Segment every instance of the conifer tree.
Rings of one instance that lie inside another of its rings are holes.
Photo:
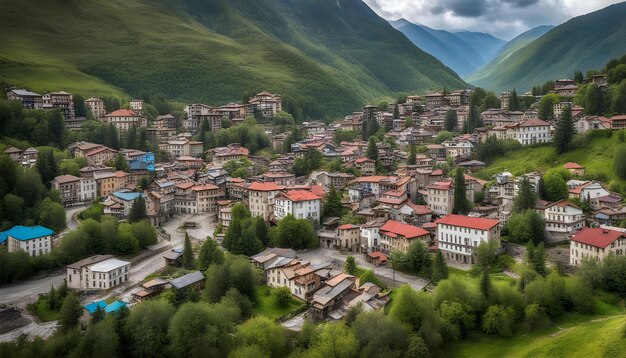
[[[145,202],[142,195],[141,195],[134,199],[130,212],[127,219],[130,223],[134,223],[143,220],[147,218],[147,211],[146,207]]]
[[[73,328],[77,325],[79,319],[82,315],[83,310],[78,299],[74,295],[73,293],[68,293],[64,300],[59,313],[59,323],[63,331],[67,331]]]
[[[526,178],[522,178],[519,184],[519,188],[518,195],[514,199],[513,211],[518,212],[524,212],[529,209],[533,209],[535,207],[537,199],[535,194],[532,189],[530,181]]]
[[[509,111],[519,111],[522,109],[521,106],[520,100],[517,94],[515,89],[513,89],[509,101]]]
[[[410,147],[410,151],[407,162],[408,165],[415,165],[416,163],[416,157],[417,153],[415,145],[411,145]]]
[[[370,137],[368,143],[368,145],[366,153],[366,157],[373,160],[378,160],[378,150],[376,142],[374,137]]]
[[[572,121],[571,110],[569,106],[565,106],[565,107],[557,124],[553,141],[557,151],[559,154],[567,151],[574,136],[575,132],[574,126]]]
[[[348,256],[344,265],[344,270],[349,274],[354,275],[356,272],[357,266],[355,260],[353,256]]]
[[[395,119],[400,119],[399,108],[399,106],[397,102],[394,106],[394,110],[393,117]]]
[[[191,242],[187,232],[185,234],[184,244],[184,248],[182,262],[184,268],[189,269],[193,268],[193,255]]]
[[[445,130],[450,132],[454,131],[455,127],[457,126],[457,122],[458,118],[457,115],[457,111],[451,109],[446,112],[445,122],[444,126]]]
[[[481,292],[482,292],[484,296],[488,299],[490,295],[491,287],[491,281],[490,277],[489,272],[488,270],[484,270],[482,273],[481,279],[479,284]]]
[[[328,193],[326,193],[322,207],[322,215],[324,219],[332,217],[342,217],[344,209],[341,199],[341,193],[332,185]]]
[[[454,204],[452,213],[464,215],[468,213],[471,209],[471,204],[466,196],[466,190],[465,183],[464,172],[462,168],[457,168],[455,176],[454,189]]]
[[[448,268],[442,253],[440,250],[437,250],[433,264],[432,271],[431,280],[435,285],[440,281],[448,278]]]

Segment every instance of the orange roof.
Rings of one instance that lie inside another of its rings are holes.
[[[195,184],[192,182],[186,182],[178,184],[177,183],[176,187],[182,189],[188,189],[194,186]]]
[[[324,197],[325,193],[323,187],[319,185],[312,185],[310,189],[311,192],[316,195],[320,197]]]
[[[380,231],[385,231],[396,234],[401,235],[407,238],[412,238],[427,235],[429,235],[429,233],[423,229],[407,224],[396,221],[390,220],[380,227]]]
[[[447,181],[443,182],[436,182],[428,186],[427,185],[427,189],[444,190],[448,190],[452,188],[452,182],[450,181]]]
[[[119,109],[117,110],[112,112],[106,115],[109,116],[113,116],[117,117],[126,116],[137,116],[137,115],[134,111],[127,109]]]
[[[436,221],[437,224],[445,224],[453,226],[465,227],[466,228],[484,230],[488,230],[499,224],[499,221],[497,220],[482,218],[477,218],[459,215],[450,214]]]
[[[321,200],[319,199],[322,199],[318,196],[309,191],[305,190],[289,190],[289,191],[281,193],[280,196],[286,197],[288,199],[294,202],[303,201]]]
[[[356,182],[379,182],[390,177],[386,176],[362,176],[360,177],[355,179]]]
[[[565,164],[562,166],[566,169],[584,169],[584,167],[574,162],[569,162]]]
[[[272,182],[266,182],[264,183],[260,182],[252,182],[248,187],[249,190],[258,191],[278,191],[283,189],[284,187],[276,185],[276,183]]]
[[[355,162],[361,164],[359,163],[370,162],[374,162],[374,160],[368,158],[362,157],[364,158],[359,158],[355,160]]]
[[[339,225],[338,228],[340,230],[345,230],[359,228],[361,227],[356,225],[350,224]]]
[[[212,184],[203,184],[201,185],[196,185],[191,188],[193,191],[197,191],[214,190],[219,189],[219,187]]]
[[[120,178],[126,177],[128,174],[126,172],[119,170],[114,173],[115,175],[115,177]]]

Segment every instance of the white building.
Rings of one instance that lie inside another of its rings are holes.
[[[79,261],[69,265],[66,268],[66,281],[69,288],[74,289],[83,290],[93,286],[89,284],[89,274],[88,276],[89,267],[97,263],[113,258],[113,255],[95,255]]]
[[[380,228],[385,224],[386,220],[380,219],[376,219],[361,225],[360,231],[361,241],[361,246],[362,252],[366,253],[370,253],[375,251],[379,251],[381,238],[380,233]]]
[[[290,190],[279,194],[275,197],[274,214],[276,220],[280,220],[290,214],[299,219],[304,218],[309,218],[317,220],[319,223],[321,212],[321,198],[309,191],[305,190]]]
[[[585,228],[570,237],[570,264],[578,266],[583,258],[595,259],[601,261],[609,254],[622,255],[626,254],[626,233],[620,231],[603,228]]]
[[[468,141],[465,140],[461,141],[445,141],[441,144],[446,148],[446,156],[454,159],[463,158],[469,157],[471,155],[473,148],[473,144]]]
[[[507,125],[506,128],[507,128],[506,135],[508,139],[516,140],[523,145],[527,145],[539,143],[546,143],[552,141],[550,125],[549,123],[539,119],[529,119],[515,124]]]
[[[559,238],[565,240],[572,234],[583,228],[584,224],[584,219],[583,212],[580,208],[566,200],[560,200],[547,206],[544,213],[546,229],[555,239]]]
[[[427,205],[432,212],[437,215],[445,215],[452,212],[454,203],[454,189],[451,181],[447,181],[443,182],[436,182],[426,187],[428,191],[427,200]]]
[[[86,273],[87,277],[85,281],[85,290],[106,290],[117,286],[128,281],[130,266],[130,262],[120,260],[113,258],[111,258],[106,260],[96,263],[87,267]]]
[[[89,176],[81,177],[80,184],[79,201],[84,202],[89,202],[95,200],[97,197],[97,184],[95,179],[93,175]]]
[[[499,221],[491,219],[470,217],[450,214],[436,221],[437,227],[437,235],[438,247],[446,259],[469,264],[475,264],[475,258],[472,251],[483,242],[496,240],[499,247],[500,239],[500,234]]]
[[[35,226],[31,227],[21,226],[15,226],[10,229],[2,232],[0,232],[0,244],[6,244],[9,252],[16,252],[20,250],[24,251],[32,257],[34,257],[49,253],[52,248],[52,237],[55,233],[53,231],[42,226]]]

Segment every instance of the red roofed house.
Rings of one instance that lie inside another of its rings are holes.
[[[260,216],[264,218],[264,220],[269,221],[273,219],[274,215],[275,198],[284,187],[280,186],[273,182],[254,182],[245,187],[244,198],[244,203],[249,209],[252,217]]]
[[[582,166],[574,162],[569,162],[565,164],[562,166],[574,175],[581,176],[585,175],[585,168]]]
[[[247,158],[249,154],[249,149],[241,146],[241,144],[237,143],[233,143],[225,147],[221,147],[212,149],[206,152],[210,155],[212,161],[215,166],[219,166],[231,160],[238,160],[243,158]]]
[[[624,255],[626,250],[626,233],[618,231],[601,228],[585,228],[570,237],[570,264],[578,266],[583,258],[594,258],[601,261],[607,254]]]
[[[336,244],[335,248],[342,249],[346,249],[352,251],[358,250],[360,247],[360,226],[351,224],[345,224],[337,227],[337,237]]]
[[[371,159],[363,157],[364,158],[359,158],[354,161],[355,166],[360,170],[363,175],[371,175],[375,174],[376,169],[375,166],[375,161]]]
[[[426,246],[429,246],[430,236],[430,232],[415,226],[396,221],[390,220],[380,227],[379,231],[381,239],[380,244],[381,251],[388,253],[397,250],[403,252],[407,252],[410,244],[416,240],[422,240]]]
[[[147,119],[139,114],[138,114],[132,110],[124,109],[120,109],[110,113],[106,115],[105,122],[112,124],[118,129],[121,139],[126,137],[126,133],[130,128],[134,126],[139,127],[143,126],[144,128],[147,124]]]
[[[626,128],[626,115],[617,115],[610,118],[610,123],[611,129],[619,129]]]
[[[305,190],[290,190],[277,194],[274,200],[274,219],[279,220],[290,214],[299,219],[306,218],[311,218],[320,221],[321,209],[321,198],[309,191]]]
[[[476,261],[473,255],[473,251],[481,242],[496,240],[499,246],[500,240],[500,234],[499,221],[491,219],[470,217],[450,214],[436,221],[437,227],[437,238],[438,246],[446,259],[473,265]]]

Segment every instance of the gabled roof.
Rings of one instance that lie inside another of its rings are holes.
[[[85,266],[91,265],[99,262],[113,258],[113,255],[95,255],[79,261],[78,261],[67,266],[67,268],[72,269],[80,269]]]
[[[442,182],[437,182],[433,183],[428,186],[427,185],[427,189],[441,190],[447,190],[452,189],[452,181],[446,181]]]
[[[173,287],[177,289],[181,289],[201,281],[204,280],[204,276],[201,271],[196,271],[185,275],[178,278],[172,279],[170,282]]]
[[[108,117],[122,117],[126,116],[128,117],[133,116],[137,116],[137,115],[133,110],[125,109],[119,109],[117,110],[112,112],[106,115]]]
[[[273,182],[264,182],[266,183],[258,182],[252,182],[248,187],[249,190],[258,191],[278,191],[283,189],[285,187],[279,186]]]
[[[566,169],[584,169],[584,167],[574,162],[569,162],[565,164],[562,166]]]
[[[488,230],[499,224],[498,220],[471,217],[459,215],[450,214],[436,221],[437,224],[445,224],[453,226],[457,226],[466,228],[482,230]]]
[[[352,224],[345,224],[337,227],[337,229],[342,230],[355,229],[359,229],[360,227],[360,226]]]
[[[315,194],[309,191],[305,190],[290,190],[285,192],[281,193],[277,196],[285,198],[293,202],[306,201],[321,200],[321,198]]]
[[[80,178],[72,175],[62,175],[55,177],[53,180],[60,184],[70,183],[71,182],[80,181]]]
[[[605,248],[613,242],[618,239],[626,235],[621,232],[613,230],[601,228],[584,228],[571,236],[571,241],[574,241],[589,245],[600,248]]]
[[[384,231],[396,234],[403,236],[407,238],[413,238],[422,236],[430,234],[425,230],[409,224],[403,223],[397,221],[389,220],[381,228],[380,226],[380,231]]]

